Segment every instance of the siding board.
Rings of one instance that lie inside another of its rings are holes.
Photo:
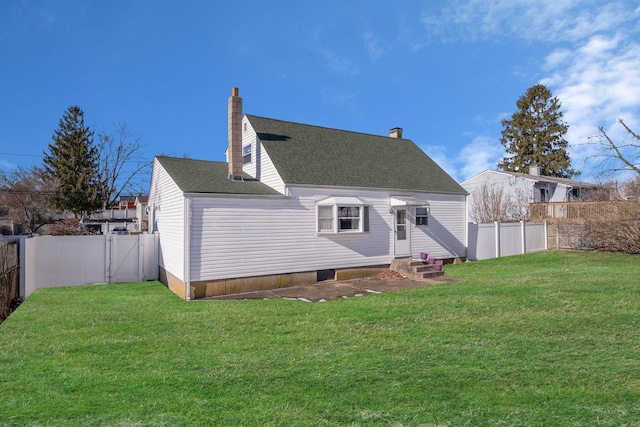
[[[150,224],[150,231],[160,230],[159,237],[159,265],[180,280],[184,280],[184,195],[159,162],[155,158],[150,186],[149,201],[149,207],[154,210],[154,224]]]
[[[244,197],[240,198],[204,197],[192,197],[191,262],[191,281],[197,281],[287,273],[359,266],[389,264],[393,256],[393,215],[389,211],[389,198],[392,194],[387,191],[342,189],[314,189],[302,187],[291,187],[291,198]],[[430,199],[432,220],[426,231],[421,227],[411,227],[414,257],[425,249],[440,257],[464,257],[466,245],[465,197],[460,195],[435,195],[413,194],[411,196]],[[370,204],[370,232],[362,233],[316,234],[315,202],[330,196],[358,196]]]

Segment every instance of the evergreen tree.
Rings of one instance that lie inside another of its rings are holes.
[[[80,214],[94,212],[102,207],[102,202],[99,196],[100,192],[99,153],[93,142],[93,132],[84,125],[84,112],[77,106],[70,106],[59,122],[59,127],[52,136],[53,142],[48,145],[49,153],[44,152],[44,169],[47,176],[56,179],[59,186],[53,198],[54,208],[59,211],[72,211],[77,218]]]
[[[564,137],[569,127],[563,120],[563,115],[559,101],[546,86],[538,84],[531,87],[517,102],[518,111],[513,114],[510,120],[504,119],[500,122],[504,128],[500,141],[506,150],[506,154],[498,164],[498,168],[505,171],[527,173],[531,165],[539,165],[541,175],[566,178],[570,178],[580,174],[570,167],[571,159],[567,152],[568,143]]]

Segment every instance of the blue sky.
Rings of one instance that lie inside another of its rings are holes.
[[[541,0],[358,1],[328,0],[322,2],[246,0],[242,2],[188,1],[7,0],[0,3],[0,171],[40,162],[63,113],[72,105],[78,105],[85,111],[85,123],[97,132],[114,132],[113,123],[123,122],[147,144],[143,153],[150,158],[159,153],[223,161],[227,140],[227,101],[233,86],[239,87],[246,114],[382,135],[397,126],[458,181],[495,166],[504,153],[500,144],[501,120],[516,111],[516,101],[532,84],[545,83],[560,100],[570,129],[567,135],[574,168],[583,171],[582,180],[596,180],[599,171],[589,139],[601,126],[619,137],[618,117],[640,131],[640,7],[637,1]]]

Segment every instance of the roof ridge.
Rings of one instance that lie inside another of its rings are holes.
[[[576,183],[594,186],[598,185],[585,181],[583,181],[572,178],[558,177],[554,176],[542,175],[534,175],[526,173],[521,172],[505,171],[496,170],[493,172],[497,172],[509,174],[513,176],[520,176],[528,179],[542,181],[546,180],[554,182],[563,181],[572,183]]]
[[[214,163],[222,163],[227,164],[227,162],[225,161],[215,160],[201,159],[197,159],[186,157],[179,157],[163,155],[158,155],[153,157],[160,159],[180,160],[181,161],[207,162]]]
[[[382,135],[363,132],[354,131],[341,129],[325,126],[309,124],[291,121],[271,118],[267,117],[259,116],[251,114],[245,114],[245,116],[249,118],[253,117],[258,119],[274,121],[284,123],[292,124],[301,126],[310,127],[328,130],[361,135],[372,137],[389,138],[393,138],[387,135]],[[406,138],[394,138],[392,139],[405,140],[411,140]]]

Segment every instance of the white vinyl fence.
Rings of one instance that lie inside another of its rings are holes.
[[[546,222],[535,222],[501,223],[496,223],[486,224],[469,224],[469,234],[468,239],[469,243],[468,254],[468,260],[480,260],[533,252],[547,250],[547,231]]]
[[[158,276],[158,234],[124,235],[108,234],[89,236],[40,236],[22,240],[24,249],[21,254],[21,282],[24,287],[21,293],[26,297],[38,288],[64,286],[156,280]]]

